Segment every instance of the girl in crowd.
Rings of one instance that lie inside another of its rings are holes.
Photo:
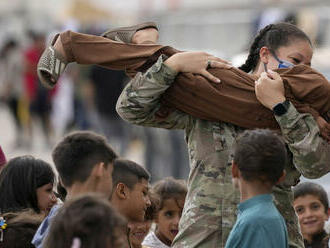
[[[179,221],[181,217],[187,191],[187,187],[183,181],[170,178],[166,178],[161,180],[154,185],[151,191],[158,196],[160,200],[159,209],[156,214],[155,221],[156,226],[155,231],[150,232],[145,239],[142,244],[144,246],[150,248],[166,248],[171,247],[172,242],[177,234],[179,230]]]
[[[121,216],[118,215],[106,200],[99,196],[91,195],[86,195],[67,201],[59,211],[53,221],[48,235],[43,245],[44,248],[117,248],[127,248],[127,225]]]
[[[31,208],[37,213],[43,212],[47,214],[57,201],[53,191],[53,187],[55,182],[55,175],[50,165],[46,162],[40,159],[37,159],[31,156],[22,156],[10,159],[3,169],[0,174],[0,212],[2,213],[19,211],[23,209]]]
[[[32,209],[12,213],[10,212],[6,213],[0,216],[0,248],[6,248],[10,247],[19,248],[36,248],[31,242],[34,235],[42,221],[44,217],[44,214],[37,214]]]

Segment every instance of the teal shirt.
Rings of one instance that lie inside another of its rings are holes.
[[[238,212],[237,220],[228,238],[225,248],[255,248],[259,247],[268,248],[288,248],[288,238],[287,229],[283,218],[274,205],[272,197],[270,194],[265,194],[256,196],[245,201],[238,205]]]

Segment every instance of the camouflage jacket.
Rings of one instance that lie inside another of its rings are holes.
[[[231,148],[235,138],[243,129],[228,123],[207,121],[195,118],[178,110],[172,111],[164,118],[159,118],[160,100],[162,95],[174,81],[177,73],[163,63],[165,57],[161,56],[155,64],[144,74],[138,73],[132,81],[126,86],[118,100],[116,108],[118,113],[124,120],[137,125],[170,129],[184,129],[190,160],[190,173],[188,181],[188,192],[183,216],[180,222],[180,233],[184,222],[189,222],[189,208],[194,209],[193,199],[203,194],[208,195],[204,202],[198,205],[198,209],[211,209],[215,216],[221,216],[220,229],[229,229],[220,233],[220,247],[224,247],[229,232],[235,221],[236,211],[236,205],[239,201],[237,193],[232,189],[230,164],[232,159]],[[299,182],[299,178],[301,174],[308,178],[318,178],[330,171],[330,145],[320,137],[318,126],[311,115],[298,113],[294,106],[290,103],[288,113],[276,118],[281,128],[282,134],[289,148],[290,161],[286,166],[286,180],[274,189],[275,202],[279,210],[284,217],[287,223],[290,241],[293,247],[303,247],[303,242],[300,233],[296,216],[291,205],[292,199],[291,187]],[[218,191],[210,195],[211,188],[206,188],[204,193],[198,182],[200,174],[208,178],[203,184],[217,183]],[[214,224],[210,218],[207,228],[219,228],[219,221]],[[218,197],[217,203],[207,203],[213,197]],[[195,247],[193,244],[188,247]],[[220,205],[215,208],[215,204]]]

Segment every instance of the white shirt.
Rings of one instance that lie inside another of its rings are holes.
[[[142,245],[151,248],[170,248],[170,247],[161,242],[152,230],[145,238],[143,242],[142,241]]]

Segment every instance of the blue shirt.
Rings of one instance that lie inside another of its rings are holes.
[[[225,248],[260,248],[258,247],[267,248],[288,248],[288,236],[285,221],[278,211],[273,202],[272,195],[268,194],[264,194],[256,196],[245,201],[238,205],[238,215],[237,220],[227,240]]]
[[[39,227],[36,233],[33,238],[32,243],[36,248],[42,248],[42,243],[49,232],[50,224],[52,220],[56,215],[58,211],[62,206],[62,204],[58,204],[54,206],[53,206],[47,217],[45,218]]]

